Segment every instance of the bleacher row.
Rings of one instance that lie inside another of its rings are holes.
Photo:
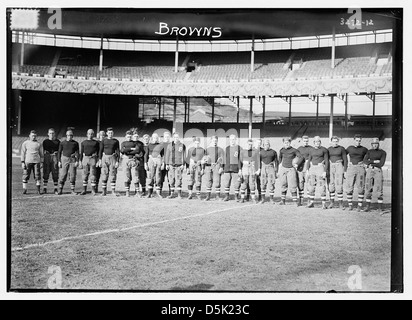
[[[99,50],[70,48],[61,48],[37,46],[29,46],[25,58],[25,66],[13,65],[12,72],[43,76],[51,72],[52,62],[57,52],[59,58],[57,62],[55,75],[66,78],[134,80],[147,81],[160,80],[179,81],[186,80],[195,82],[200,81],[238,80],[242,81],[261,80],[282,80],[287,79],[296,80],[345,77],[360,77],[390,75],[392,71],[391,48],[390,43],[341,47],[336,48],[335,68],[331,68],[330,48],[325,48],[273,51],[255,52],[254,73],[250,69],[250,52],[236,52],[180,53],[179,58],[179,72],[174,72],[174,53],[164,52],[137,52],[104,50],[103,70],[99,72]],[[193,72],[186,72],[185,65],[188,60],[192,62],[197,66]],[[377,64],[379,58],[385,59],[384,64]]]

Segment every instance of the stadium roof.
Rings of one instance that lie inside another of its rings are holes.
[[[258,39],[300,37],[319,35],[330,35],[335,28],[336,33],[345,33],[388,29],[392,29],[393,21],[401,16],[399,9],[362,9],[359,17],[361,29],[357,29],[350,25],[353,13],[348,13],[348,8],[342,9],[146,9],[124,8],[68,8],[62,10],[62,29],[50,29],[48,23],[53,13],[48,13],[48,9],[40,9],[37,32],[88,37],[107,37],[129,39],[176,40],[176,34],[179,33],[179,40],[245,40],[254,37]]]

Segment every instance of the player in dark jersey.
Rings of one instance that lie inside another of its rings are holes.
[[[261,203],[265,203],[266,190],[269,189],[270,200],[274,205],[275,201],[274,199],[275,187],[275,183],[276,177],[278,170],[279,165],[276,151],[270,148],[270,142],[268,138],[264,142],[264,148],[260,151],[261,171],[261,186],[262,190]]]
[[[164,163],[164,150],[163,146],[159,141],[159,137],[157,133],[153,133],[151,139],[151,143],[149,143],[147,149],[148,153],[146,158],[147,159],[147,181],[146,185],[148,186],[148,198],[152,197],[154,187],[159,198],[163,198],[160,191],[161,187],[161,169]]]
[[[358,194],[358,207],[357,211],[361,211],[364,197],[364,193],[365,177],[366,174],[365,167],[363,160],[368,150],[366,147],[361,146],[362,139],[361,135],[358,134],[354,136],[355,145],[349,146],[346,151],[349,157],[348,167],[346,175],[347,191],[347,198],[350,212],[353,208],[353,203],[352,205],[354,186],[356,185],[357,190]]]
[[[212,185],[215,189],[216,197],[215,199],[219,201],[220,197],[221,177],[223,170],[224,152],[222,148],[218,147],[218,136],[212,136],[211,141],[211,146],[206,149],[206,156],[204,160],[205,170],[205,175],[207,191],[207,196],[205,201],[209,201],[211,198]]]
[[[96,165],[96,193],[98,193],[98,187],[101,175],[101,160],[100,158],[98,162]],[[101,147],[102,149],[102,141],[105,139],[106,135],[105,131],[104,130],[100,130],[97,136],[97,140],[99,141],[99,151]]]
[[[280,205],[285,205],[287,191],[289,188],[290,194],[291,192],[293,202],[300,206],[297,197],[297,183],[298,185],[297,171],[296,170],[299,166],[304,160],[299,151],[291,146],[291,137],[286,137],[282,139],[284,146],[279,153],[279,159],[280,167],[278,175],[280,179],[281,189],[281,200]]]
[[[386,159],[386,152],[379,148],[379,138],[373,138],[371,143],[372,147],[366,154],[363,161],[367,167],[366,176],[365,193],[366,203],[366,207],[363,211],[367,212],[370,211],[373,190],[375,187],[377,193],[378,201],[378,211],[382,211],[383,199],[383,180],[382,167],[384,166]]]
[[[87,132],[87,139],[81,143],[81,148],[79,158],[79,169],[83,169],[83,175],[82,173],[83,183],[83,190],[79,195],[85,195],[87,191],[87,185],[90,175],[90,179],[92,191],[92,195],[96,195],[96,165],[99,160],[99,151],[100,145],[99,141],[93,139],[94,135],[94,131],[90,128]]]
[[[196,195],[199,200],[201,199],[201,194],[202,176],[204,173],[204,165],[202,164],[202,160],[205,155],[205,151],[204,148],[200,147],[200,138],[195,136],[194,141],[194,146],[188,150],[186,162],[188,179],[188,191],[189,195],[188,198],[189,200],[193,198],[193,190],[194,184],[196,189]]]
[[[246,194],[248,187],[250,190],[252,202],[258,203],[258,199],[256,197],[256,175],[260,174],[260,160],[259,151],[253,148],[253,140],[249,138],[248,143],[248,148],[241,150],[240,157],[240,167],[239,176],[242,176],[243,182],[241,188],[241,203],[244,203]]]
[[[256,190],[257,200],[260,201],[261,201],[262,196],[261,179],[261,173],[258,175],[256,175]],[[262,143],[263,142],[261,138],[257,138],[254,143],[254,148],[258,151],[259,155],[259,159],[260,157],[260,152],[263,150]]]
[[[119,141],[113,137],[114,133],[113,128],[109,127],[106,131],[107,138],[102,141],[101,147],[99,151],[99,158],[101,159],[102,173],[102,196],[106,196],[107,192],[107,184],[110,178],[110,180],[112,195],[117,196],[116,189],[116,185],[117,171],[119,164],[120,152],[120,148]]]
[[[308,189],[309,201],[307,208],[314,208],[315,192],[317,187],[320,189],[322,205],[322,209],[327,209],[326,204],[326,176],[329,169],[329,157],[328,150],[321,146],[321,140],[319,136],[314,136],[314,148],[311,149],[309,153],[309,158],[307,164],[307,168],[309,171]]]
[[[225,195],[224,201],[230,201],[230,187],[233,181],[234,188],[235,200],[240,201],[239,197],[240,193],[240,189],[242,181],[241,176],[239,176],[240,164],[240,153],[242,149],[236,142],[237,138],[236,135],[229,135],[229,143],[230,145],[226,147],[225,153],[224,170],[224,181]]]
[[[48,138],[43,141],[44,158],[43,173],[43,192],[47,195],[47,190],[48,180],[51,172],[54,185],[54,193],[57,194],[58,192],[58,181],[59,175],[58,158],[57,156],[59,148],[60,142],[56,137],[55,131],[52,127],[48,131]]]
[[[298,167],[297,169],[298,177],[298,188],[299,192],[298,205],[302,204],[304,200],[305,190],[305,185],[308,179],[307,162],[309,158],[309,153],[310,151],[313,147],[309,145],[309,137],[305,135],[306,136],[302,136],[302,141],[303,145],[298,148],[298,150],[304,159]]]
[[[63,169],[60,170],[59,183],[59,190],[58,194],[61,195],[68,173],[70,176],[70,182],[71,194],[76,195],[75,188],[76,177],[79,155],[79,143],[73,140],[73,131],[69,129],[66,133],[66,140],[61,142],[59,146],[58,154],[59,168]]]
[[[343,187],[344,175],[347,170],[347,156],[345,148],[339,145],[339,139],[337,136],[333,136],[331,139],[332,146],[328,148],[330,164],[329,177],[328,176],[329,182],[330,204],[328,208],[334,208],[335,194],[337,194],[340,209],[343,209]]]
[[[143,152],[135,154],[136,165],[135,169],[137,173],[137,184],[135,184],[136,190],[136,196],[141,198],[146,196],[146,176],[145,163],[147,155],[146,149],[147,149],[142,141],[139,140],[139,136],[138,132],[136,128],[134,128],[132,134],[132,139],[135,143],[137,148]]]
[[[182,197],[182,173],[185,165],[186,155],[186,148],[184,144],[179,140],[179,134],[174,132],[173,137],[173,141],[168,147],[166,151],[165,158],[166,168],[168,171],[171,193],[168,197],[170,199],[174,198],[174,193],[176,189],[180,200]]]
[[[138,195],[139,187],[138,174],[136,168],[138,164],[138,160],[136,158],[136,154],[141,158],[144,152],[140,144],[139,145],[134,141],[132,139],[132,130],[127,130],[125,136],[125,141],[122,142],[120,149],[122,156],[122,168],[125,176],[124,185],[125,183],[126,196],[129,197],[130,195],[130,187],[132,180],[136,190],[136,195]]]
[[[141,182],[142,188],[142,196],[145,197],[146,195],[146,189],[147,179],[149,167],[148,168],[149,152],[149,147],[150,137],[148,134],[144,134],[142,138],[142,142],[144,146],[144,156],[143,160],[144,164],[141,168],[145,169],[140,172],[140,167],[138,168],[139,172],[139,180],[143,182]]]
[[[160,194],[162,194],[164,184],[167,179],[168,191],[168,196],[170,196],[171,192],[171,188],[168,175],[168,170],[166,169],[165,156],[163,159],[163,163],[161,169],[161,173],[160,190]],[[164,131],[163,138],[161,144],[163,148],[164,152],[164,156],[166,153],[166,151],[168,147],[171,143],[171,137],[170,133],[166,131],[165,133]]]

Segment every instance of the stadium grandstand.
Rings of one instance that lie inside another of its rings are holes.
[[[320,135],[326,142],[332,134],[342,137],[342,145],[349,145],[354,134],[361,133],[365,138],[364,144],[369,148],[369,140],[377,135],[382,141],[382,146],[388,153],[389,167],[391,162],[392,116],[392,18],[371,10],[362,11],[362,28],[350,28],[350,15],[344,10],[293,11],[296,20],[309,25],[305,29],[288,20],[291,11],[277,10],[244,12],[202,10],[202,19],[197,19],[198,14],[190,11],[166,11],[152,12],[135,9],[99,10],[95,12],[85,9],[63,9],[66,18],[61,29],[48,29],[47,24],[48,12],[41,9],[39,13],[39,27],[34,30],[13,29],[8,36],[11,42],[11,127],[13,152],[17,155],[30,130],[37,129],[41,139],[45,138],[48,127],[54,127],[60,138],[68,126],[75,127],[76,140],[82,141],[88,128],[99,130],[111,126],[115,127],[115,134],[121,141],[126,129],[137,126],[144,133],[151,133],[158,129],[182,132],[187,139],[195,128],[207,136],[207,129],[216,130],[226,137],[233,127],[241,138],[263,136],[272,138],[275,148],[281,147],[277,138],[288,135],[297,140],[304,134],[311,136]],[[241,26],[246,20],[251,29],[246,31]],[[322,19],[322,24],[314,23],[315,19]],[[240,129],[245,129],[246,136],[242,136]],[[185,26],[177,21],[187,21]],[[106,21],[103,26],[99,19]]]

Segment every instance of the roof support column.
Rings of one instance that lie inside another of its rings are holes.
[[[179,72],[178,71],[178,67],[179,53],[179,42],[178,35],[176,39],[176,43],[175,60],[175,73]]]
[[[335,28],[333,28],[332,42],[332,46],[331,61],[331,68],[334,69],[335,67]]]
[[[159,113],[158,118],[161,119],[161,100],[162,102],[161,97],[159,97],[158,100]]]
[[[98,99],[97,114],[97,119],[96,132],[100,132],[101,120],[101,95],[98,95]]]
[[[174,101],[173,118],[173,133],[175,133],[177,128],[176,122],[177,108],[177,97],[174,97]]]
[[[139,111],[140,104],[140,100],[138,96],[137,99],[137,118],[139,121],[139,114],[140,112],[139,113],[140,109]]]
[[[318,131],[319,127],[319,95],[317,95],[316,102],[316,128]]]
[[[252,118],[253,114],[253,97],[249,97],[250,101],[249,118],[249,139],[253,138],[252,137],[252,130],[253,116]]]
[[[345,109],[345,130],[348,130],[348,95],[346,92],[345,103],[344,101]]]
[[[240,98],[241,97],[237,96],[237,123],[239,123],[240,113]]]
[[[265,130],[265,119],[266,103],[266,96],[263,96],[262,98],[263,100],[262,104],[263,110],[262,115],[263,127],[264,132]]]
[[[289,126],[293,125],[292,124],[291,122],[292,114],[292,96],[289,96]]]
[[[23,66],[24,64],[24,56],[25,52],[24,54],[25,48],[25,35],[23,30],[22,33],[22,37],[21,48],[20,61],[20,65]]]
[[[103,36],[101,36],[100,52],[99,57],[99,71],[102,72],[103,62]]]
[[[254,53],[255,46],[255,38],[253,33],[252,37],[252,41],[251,54],[251,72],[254,72],[254,68],[255,52]]]
[[[331,98],[330,113],[329,132],[329,138],[330,140],[333,135],[333,121],[334,105],[334,94],[331,94]]]
[[[372,130],[375,130],[375,121],[376,105],[376,93],[372,93],[371,95],[373,108],[372,125]]]
[[[215,99],[213,96],[212,101],[212,123],[214,123],[215,108]]]

